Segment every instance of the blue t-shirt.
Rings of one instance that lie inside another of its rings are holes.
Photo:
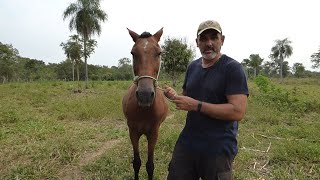
[[[249,94],[248,90],[247,81],[245,74],[240,63],[225,55],[222,55],[219,60],[212,66],[207,68],[203,68],[201,58],[193,61],[189,64],[184,81],[183,88],[187,96],[188,96],[201,101],[214,104],[222,104],[227,103],[227,95],[240,94]],[[194,152],[204,153],[208,153],[211,155],[222,155],[232,156],[236,155],[238,151],[237,146],[237,141],[236,137],[238,132],[238,122],[231,119],[229,120],[222,120],[214,119],[202,113],[195,111],[189,111],[187,114],[186,123],[184,128],[179,137],[178,142],[185,146],[190,150]]]

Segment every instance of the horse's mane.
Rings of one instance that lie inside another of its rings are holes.
[[[138,37],[141,38],[147,38],[153,36],[148,32],[144,32]]]

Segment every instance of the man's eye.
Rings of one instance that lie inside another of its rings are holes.
[[[206,42],[206,38],[202,37],[204,38],[200,38],[200,41],[204,42],[205,40]]]

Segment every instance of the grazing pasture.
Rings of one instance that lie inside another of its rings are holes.
[[[132,82],[120,81],[108,82],[92,81],[89,85],[89,89],[80,93],[73,91],[78,88],[77,83],[69,82],[50,82],[12,83],[0,85],[0,179],[111,179],[133,179],[132,158],[132,148],[128,134],[128,128],[122,112],[121,103],[122,97]],[[249,82],[250,93],[247,113],[239,127],[239,153],[235,160],[234,167],[234,179],[320,179],[320,140],[319,136],[320,124],[320,81],[316,79],[284,79],[283,84],[277,84],[278,80],[271,81],[261,78],[257,80]],[[167,118],[160,127],[159,138],[155,150],[155,162],[154,179],[164,180],[166,176],[168,165],[175,142],[184,124],[185,112],[176,110],[173,104],[169,102],[169,113]],[[146,137],[142,137],[140,142],[141,156],[142,161],[146,163],[147,145]],[[139,175],[141,179],[147,179],[147,171],[141,170]],[[176,89],[181,90],[181,82]],[[143,162],[141,169],[146,169]],[[166,83],[159,81],[160,85]]]

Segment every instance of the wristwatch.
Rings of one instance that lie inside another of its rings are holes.
[[[198,101],[197,111],[200,112],[201,112],[202,105],[202,101]]]

